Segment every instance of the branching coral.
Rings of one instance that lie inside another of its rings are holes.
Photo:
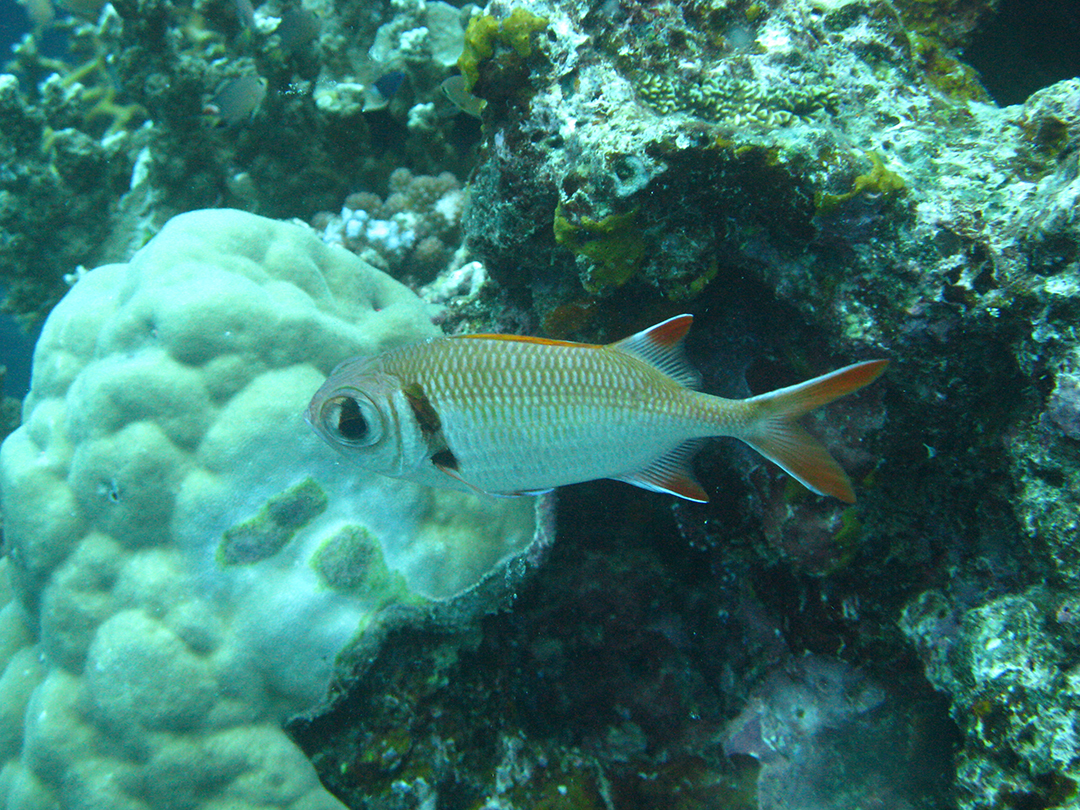
[[[372,192],[357,192],[348,196],[340,215],[323,214],[316,218],[316,223],[328,241],[340,243],[386,269],[397,277],[425,284],[445,268],[461,239],[460,223],[464,201],[464,192],[455,176],[447,171],[437,176],[413,175],[408,169],[400,168],[390,174],[386,199]]]

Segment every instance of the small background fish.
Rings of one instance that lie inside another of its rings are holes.
[[[733,436],[749,444],[814,491],[852,503],[855,497],[848,477],[826,449],[795,421],[808,411],[869,384],[885,370],[887,360],[861,362],[793,386],[740,401],[694,391],[700,377],[684,360],[681,345],[693,318],[683,314],[608,346],[502,335],[471,335],[432,339],[372,357],[358,357],[341,364],[313,397],[306,419],[327,442],[373,471],[422,483],[503,495],[536,494],[567,484],[607,477],[702,503],[709,499],[690,471],[690,460],[706,436]]]

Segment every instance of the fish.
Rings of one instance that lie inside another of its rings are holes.
[[[268,81],[261,76],[255,75],[245,75],[226,80],[218,88],[210,102],[204,106],[203,114],[214,118],[227,127],[251,121],[254,117],[267,93]]]
[[[468,91],[465,77],[458,74],[446,78],[440,85],[445,95],[457,109],[473,117],[481,118],[486,101],[475,96]]]
[[[696,502],[708,502],[708,495],[693,475],[691,461],[703,441],[710,437],[732,436],[746,443],[813,491],[852,504],[856,498],[849,477],[824,446],[797,422],[805,413],[870,384],[884,372],[888,360],[871,360],[852,364],[804,382],[744,399],[729,399],[698,391],[700,376],[686,361],[682,344],[694,318],[684,313],[614,343],[600,345],[503,334],[479,334],[439,337],[342,362],[312,397],[304,417],[328,444],[373,472],[426,485],[508,496],[540,494],[564,485],[610,478]]]
[[[388,106],[392,98],[404,85],[407,75],[403,70],[396,69],[382,75],[364,88],[364,112],[372,112],[384,109]]]

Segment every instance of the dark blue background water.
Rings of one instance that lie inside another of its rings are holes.
[[[3,388],[3,395],[22,398],[29,389],[31,359],[35,337],[28,336],[9,315],[0,315],[0,365],[6,366],[7,372]]]
[[[3,387],[3,395],[22,398],[29,388],[31,357],[36,335],[30,337],[22,330],[11,316],[0,314],[0,365],[6,366],[7,374]],[[30,22],[24,8],[13,0],[0,0],[0,65],[6,62],[11,49],[30,28]]]
[[[0,52],[3,56],[0,61],[6,61],[7,55],[10,51],[10,47],[20,39],[23,33],[29,30],[30,24],[24,8],[13,0],[0,0]]]

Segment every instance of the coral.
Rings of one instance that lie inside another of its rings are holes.
[[[819,192],[816,196],[816,206],[818,214],[826,215],[834,212],[839,205],[852,199],[860,194],[887,195],[897,194],[905,189],[904,179],[887,168],[877,153],[871,152],[867,155],[871,163],[871,171],[855,177],[851,190],[842,194],[834,194]]]
[[[435,176],[414,176],[408,169],[398,168],[391,173],[385,200],[372,192],[356,192],[347,197],[340,215],[322,214],[314,220],[328,242],[340,244],[381,266],[397,278],[419,284],[428,282],[446,267],[461,240],[460,223],[465,194],[455,176],[447,171]]]
[[[109,245],[110,217],[116,197],[128,185],[131,169],[123,137],[104,143],[73,127],[59,128],[60,120],[88,108],[79,93],[54,77],[43,85],[50,111],[31,104],[19,93],[19,81],[13,74],[0,76],[0,231],[0,279],[6,289],[6,309],[20,313],[29,322],[38,323],[67,289],[63,276],[81,263],[119,259],[115,245]]]
[[[894,4],[906,27],[923,36],[932,37],[940,41],[945,48],[954,49],[964,46],[981,25],[994,14],[1000,4],[1000,0],[899,0]]]
[[[1008,806],[1066,806],[1077,798],[1080,775],[1076,766],[1079,746],[1074,731],[1076,713],[1080,708],[1080,688],[1075,675],[1077,628],[1067,611],[1071,596],[1038,586],[1021,593],[1001,597],[964,613],[950,638],[941,639],[937,626],[940,615],[928,593],[906,610],[901,625],[927,657],[927,678],[953,698],[953,716],[965,733],[964,748],[958,753],[958,789],[962,806],[977,808]]]
[[[440,87],[460,52],[468,12],[438,1],[417,0],[374,11],[355,3],[318,11],[274,1],[242,15],[231,5],[126,0],[105,6],[98,21],[63,21],[71,51],[63,61],[43,55],[36,35],[29,35],[17,49],[12,69],[19,75],[5,91],[4,136],[19,139],[24,180],[5,187],[10,196],[3,226],[11,235],[9,267],[20,269],[9,295],[12,309],[40,318],[62,293],[59,276],[76,268],[126,258],[176,212],[207,206],[226,205],[273,216],[310,218],[316,211],[337,209],[351,187],[382,185],[395,166],[407,165],[434,175],[447,168],[466,172],[469,132],[460,133]],[[37,223],[48,220],[65,238],[44,240]],[[429,242],[425,254],[432,265],[444,259]],[[33,144],[25,145],[28,125],[35,131]]]
[[[243,4],[113,0],[98,23],[65,23],[74,52],[67,64],[42,56],[31,36],[14,53],[18,82],[0,83],[5,268],[27,273],[12,302],[42,315],[80,266],[127,258],[174,210],[215,204],[304,218],[440,303],[423,312],[454,331],[508,331],[603,342],[687,308],[699,318],[688,348],[710,392],[745,397],[863,357],[894,360],[882,389],[811,424],[860,480],[860,502],[848,510],[798,490],[777,470],[716,441],[696,457],[709,506],[676,505],[644,494],[625,500],[599,482],[567,490],[561,520],[573,537],[507,612],[453,635],[411,630],[353,651],[345,667],[375,658],[371,680],[354,680],[305,745],[322,777],[358,806],[537,806],[564,798],[619,807],[757,807],[781,800],[760,786],[787,777],[814,806],[934,806],[954,794],[961,808],[1075,805],[1071,743],[1080,558],[1077,536],[1080,273],[1080,80],[1062,81],[1009,108],[992,103],[960,56],[998,5],[994,0],[500,2],[484,9],[418,0]],[[99,399],[133,412],[125,424],[110,423],[105,403],[79,409],[92,378],[68,390],[73,404],[39,401],[10,449],[32,436],[45,447],[30,478],[56,488],[35,519],[9,519],[12,581],[22,598],[4,609],[6,751],[3,790],[32,789],[34,776],[67,757],[64,736],[100,743],[100,760],[70,770],[57,803],[80,804],[94,784],[144,784],[156,803],[186,766],[201,786],[236,782],[206,761],[241,763],[262,740],[232,716],[258,702],[264,650],[230,669],[228,706],[217,696],[235,614],[201,592],[190,611],[145,609],[170,584],[250,582],[269,570],[276,589],[289,551],[311,539],[287,570],[313,592],[398,616],[431,605],[409,576],[440,559],[417,550],[467,545],[479,508],[435,500],[410,549],[385,549],[379,525],[341,512],[344,494],[288,453],[235,453],[209,477],[257,494],[218,520],[199,567],[178,565],[176,492],[201,505],[193,476],[232,425],[287,423],[293,404],[267,415],[268,405],[327,370],[292,352],[318,332],[349,352],[356,332],[279,319],[250,350],[220,348],[244,335],[218,321],[184,339],[183,386],[148,362]],[[878,678],[889,699],[815,735],[726,757],[718,746],[729,718],[770,718],[802,731],[774,695],[794,697],[811,720],[836,707],[835,694],[794,669],[806,659]],[[105,682],[112,676],[146,706],[121,741],[102,725],[139,712]],[[123,669],[123,657],[163,672],[152,682]],[[926,750],[926,755],[901,773],[889,753]],[[459,103],[481,119],[460,115],[440,89],[447,77]],[[470,611],[453,600],[436,613],[464,621]],[[264,722],[265,739],[280,742],[280,712]],[[122,531],[133,503],[146,520],[129,534]],[[195,787],[174,800],[192,807],[204,799]],[[243,469],[292,471],[266,482]],[[63,449],[80,429],[78,463]],[[309,774],[286,744],[291,771]],[[208,707],[220,734],[199,724]],[[139,748],[171,737],[176,749]],[[50,374],[78,365],[64,354]],[[222,110],[236,88],[245,104]],[[95,270],[74,285],[89,291]]]
[[[705,375],[705,390],[741,397],[789,383],[836,357],[890,356],[896,385],[881,400],[830,415],[842,428],[865,493],[851,512],[796,492],[775,471],[717,443],[698,455],[699,477],[711,497],[708,508],[675,507],[680,530],[692,545],[710,550],[708,569],[718,576],[740,570],[766,613],[778,618],[786,648],[904,672],[911,684],[921,677],[893,618],[929,591],[936,593],[922,665],[928,671],[949,655],[961,619],[964,638],[989,640],[1003,629],[994,610],[1043,581],[1064,601],[1075,598],[1079,577],[1075,379],[1080,375],[1075,324],[1080,316],[1080,129],[1080,84],[1071,79],[1040,90],[1019,107],[996,107],[956,53],[995,4],[978,0],[884,3],[769,2],[565,4],[534,0],[524,7],[547,20],[541,53],[505,100],[484,109],[483,147],[464,221],[467,246],[488,271],[504,320],[598,342],[670,311],[674,300],[698,313],[704,326],[688,348]],[[1065,798],[1075,776],[1063,757],[1042,771],[1026,761],[1019,726],[1000,737],[1005,758],[983,743],[964,689],[929,677],[964,722],[952,732],[968,755],[958,776],[964,808],[1008,805],[1008,786],[987,797],[970,791],[982,771],[1015,786],[1019,804],[1042,807]],[[1053,747],[1054,727],[1030,724],[1033,751]],[[1057,655],[1042,631],[1031,656]],[[1034,702],[1051,707],[1051,685]],[[1074,664],[1066,646],[1060,672]],[[1044,617],[1071,614],[1046,606]],[[1072,709],[1065,695],[1056,718]]]
[[[418,79],[420,70],[432,71],[428,65],[435,64],[445,70],[457,63],[465,36],[463,11],[439,0],[427,0],[427,2],[397,2],[393,18],[379,27],[370,50],[370,56],[386,70],[393,66],[408,65],[414,83]]]
[[[483,501],[468,493],[434,492],[346,467],[299,417],[312,392],[340,359],[435,334],[428,307],[401,285],[304,228],[219,209],[176,217],[129,262],[85,271],[47,320],[36,349],[32,387],[24,405],[25,424],[5,439],[0,455],[0,489],[8,554],[2,565],[0,739],[4,740],[0,800],[5,806],[114,807],[339,807],[280,727],[290,716],[319,707],[357,676],[388,630],[435,614],[451,628],[498,604],[547,541],[532,499]]]
[[[979,80],[978,73],[972,68],[959,60],[944,53],[936,41],[913,33],[911,39],[913,54],[928,83],[947,98],[953,101],[989,101],[989,97]]]
[[[792,806],[829,806],[832,794],[840,792],[825,775],[838,754],[856,762],[860,755],[870,757],[881,756],[881,748],[888,744],[881,733],[869,730],[875,725],[867,717],[885,701],[886,691],[865,673],[857,671],[839,661],[807,654],[771,671],[756,689],[739,715],[725,729],[723,742],[726,755],[752,755],[762,766],[757,779],[758,808],[770,810]],[[860,779],[859,768],[848,774],[849,779]]]
[[[1080,379],[1074,374],[1062,373],[1057,375],[1054,388],[1047,403],[1046,418],[1062,433],[1071,439],[1080,440]]]
[[[738,63],[725,64],[722,69],[702,76],[700,82],[687,82],[684,77],[671,76],[660,73],[646,73],[639,78],[638,91],[643,101],[658,113],[665,114],[684,112],[704,119],[738,126],[753,123],[769,126],[785,126],[794,123],[798,117],[808,117],[817,112],[834,108],[839,100],[836,91],[817,77],[794,71],[784,77],[783,81],[763,85],[747,81]]]
[[[884,679],[828,655],[789,655],[784,617],[769,614],[751,593],[758,586],[744,562],[713,570],[703,549],[685,545],[671,533],[668,505],[605,485],[565,489],[559,499],[566,527],[547,562],[520,589],[513,610],[484,618],[464,646],[442,633],[415,631],[391,634],[362,681],[328,715],[296,722],[291,729],[330,786],[353,807],[400,808],[403,795],[411,803],[524,810],[539,807],[767,809],[800,806],[840,808],[872,802],[884,807],[932,806],[943,787],[953,737],[900,685],[910,666],[892,668]]]

